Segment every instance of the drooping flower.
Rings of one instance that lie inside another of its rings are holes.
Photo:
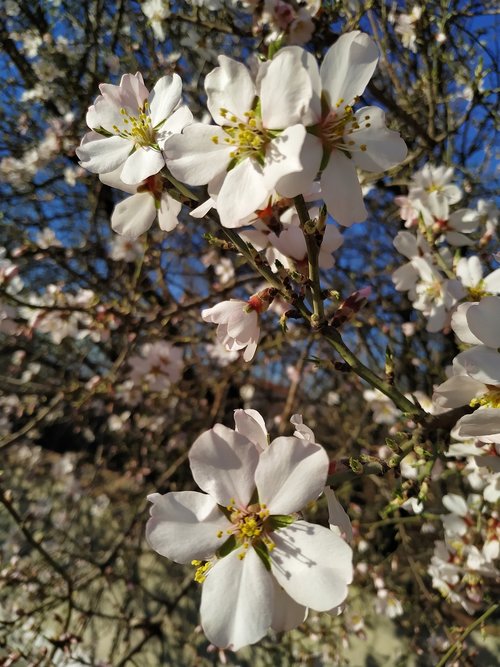
[[[86,122],[92,131],[86,134],[81,145],[76,151],[82,166],[92,172],[101,174],[108,173],[120,168],[120,177],[125,184],[136,184],[159,172],[165,164],[165,158],[162,151],[166,139],[173,134],[179,133],[192,119],[192,114],[186,106],[181,105],[182,81],[177,74],[164,76],[156,84],[150,94],[144,83],[141,73],[123,75],[119,85],[107,84],[100,84],[101,94],[87,112]]]
[[[378,61],[379,53],[376,45],[369,36],[358,31],[354,31],[341,36],[327,53],[319,69],[315,57],[303,50],[303,60],[309,72],[313,88],[312,102],[308,113],[302,121],[308,126],[308,132],[301,155],[303,171],[284,178],[280,185],[283,196],[294,196],[297,192],[307,192],[321,168],[321,190],[329,212],[342,225],[349,226],[353,223],[365,220],[367,216],[356,168],[374,172],[384,171],[400,163],[406,156],[407,148],[399,133],[388,129],[385,124],[385,113],[378,107],[364,107],[355,112],[353,106],[372,76]]]
[[[178,225],[178,216],[182,207],[180,201],[169,194],[166,179],[159,174],[152,175],[136,185],[128,185],[119,178],[119,169],[107,174],[100,174],[99,178],[105,184],[127,192],[132,195],[116,205],[111,217],[111,226],[115,232],[129,239],[135,239],[148,230],[157,218],[159,227],[164,231],[171,231]]]
[[[171,172],[179,180],[192,186],[208,184],[209,193],[217,192],[217,209],[223,226],[234,226],[234,222],[261,208],[275,189],[279,191],[280,180],[287,174],[300,171],[302,167],[299,156],[306,132],[301,120],[311,98],[311,85],[307,72],[301,62],[301,48],[281,50],[273,60],[261,64],[255,80],[243,64],[225,56],[219,56],[219,66],[207,75],[205,82],[208,109],[217,125],[194,123],[186,127],[182,134],[168,139],[165,150]]]
[[[222,302],[202,311],[202,317],[204,321],[218,324],[217,331],[217,340],[229,351],[245,349],[243,357],[246,362],[250,361],[255,354],[260,336],[259,314],[267,310],[274,297],[274,290],[266,289],[254,295],[247,301],[232,299]]]
[[[328,470],[328,457],[322,446],[301,437],[279,437],[267,445],[267,434],[260,415],[251,411],[237,411],[237,432],[219,424],[199,437],[192,447],[189,456],[193,477],[204,493],[188,491],[149,495],[149,499],[153,504],[146,532],[149,543],[157,552],[177,562],[197,566],[195,580],[202,584],[201,615],[202,626],[209,640],[219,647],[238,648],[259,641],[270,627],[278,631],[291,629],[304,621],[308,608],[326,612],[343,603],[352,577],[352,552],[344,540],[328,528],[304,521],[296,514],[323,492]]]

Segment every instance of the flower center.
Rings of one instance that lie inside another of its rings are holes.
[[[319,135],[325,148],[330,150],[335,149],[351,152],[356,150],[367,151],[366,144],[358,144],[353,137],[358,130],[371,127],[370,118],[368,114],[361,119],[355,118],[352,106],[348,105],[341,109],[344,100],[340,98],[334,109],[330,109],[326,116],[322,120],[319,127]]]
[[[500,388],[493,385],[487,385],[488,391],[481,396],[471,400],[470,406],[473,407],[500,408]]]
[[[244,113],[244,120],[240,119],[225,108],[220,108],[220,115],[227,120],[231,125],[224,125],[223,128],[227,136],[223,138],[224,143],[235,148],[230,153],[230,158],[237,163],[248,157],[254,158],[261,164],[263,164],[266,148],[272,138],[271,134],[264,128],[258,110],[251,110]],[[219,144],[219,137],[215,136],[211,138],[215,144]]]
[[[276,546],[269,536],[270,527],[265,525],[270,515],[269,511],[265,504],[256,503],[245,508],[238,508],[231,504],[226,507],[227,511],[230,512],[230,519],[233,525],[226,533],[235,537],[237,546],[242,546],[246,549],[261,542],[270,551]],[[244,559],[244,552],[242,552],[239,557]],[[222,537],[223,533],[221,531],[217,536]]]
[[[485,288],[484,280],[481,280],[477,285],[467,288],[467,292],[470,300],[473,301],[481,301],[484,297],[492,295],[488,292]]]
[[[151,117],[148,114],[148,101],[145,100],[142,107],[138,108],[138,115],[132,115],[124,108],[119,109],[123,120],[124,127],[120,129],[117,125],[113,125],[113,130],[120,136],[129,140],[133,141],[136,146],[151,146],[156,147],[156,133],[152,125]]]

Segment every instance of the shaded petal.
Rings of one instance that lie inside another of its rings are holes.
[[[358,31],[353,31],[341,36],[337,41],[328,51],[323,60],[320,70],[321,79],[330,107],[341,109],[348,105],[352,105],[356,97],[360,97],[374,72],[379,58],[379,51],[373,40],[367,35]]]
[[[461,437],[479,437],[500,434],[500,409],[496,408],[481,408],[473,413],[460,418],[456,425],[458,435]]]
[[[216,205],[222,225],[231,228],[240,226],[241,219],[258,209],[264,204],[275,185],[267,180],[261,166],[253,158],[246,158],[227,173],[226,177],[218,195]]]
[[[362,192],[354,162],[340,151],[332,150],[328,163],[321,177],[321,190],[329,213],[342,225],[349,226],[356,222],[363,222],[367,217],[367,212],[364,204]]]
[[[352,580],[353,571],[352,562],[352,551],[345,541],[327,528],[303,521],[298,521],[293,524],[274,532],[272,538],[276,546],[270,553],[272,572],[277,581],[296,602],[318,611],[326,611],[342,603],[347,595],[347,586]]]
[[[304,50],[298,47],[289,47],[280,51],[264,68],[264,74],[259,80],[259,95],[261,102],[263,124],[265,128],[278,130],[286,128],[293,124],[300,123],[312,99],[312,83],[307,71],[302,63]]]
[[[482,299],[480,303],[473,305],[467,312],[466,317],[471,333],[479,339],[485,345],[492,348],[496,348],[500,347],[500,298],[496,296],[490,296]]]
[[[238,507],[246,507],[255,488],[254,476],[260,454],[254,444],[244,436],[220,424],[216,424],[213,428],[199,436],[191,448],[189,455],[189,459],[193,477],[199,487],[213,497],[220,505],[226,506],[235,502]]]
[[[402,162],[407,154],[407,146],[398,132],[388,129],[385,124],[385,112],[378,107],[365,107],[356,112],[354,121],[359,123],[360,129],[349,132],[349,124],[345,136],[346,141],[354,141],[352,148],[352,157],[355,163],[359,168],[373,172],[384,171]],[[370,122],[370,127],[366,127],[366,122]],[[364,146],[364,151],[360,148]]]
[[[167,138],[172,135],[181,133],[184,128],[193,122],[193,115],[187,106],[183,105],[176,110],[165,122],[158,131],[157,136],[158,143],[162,149]]]
[[[242,647],[259,641],[266,633],[271,624],[273,607],[273,592],[272,577],[252,547],[245,553],[240,549],[235,550],[215,564],[209,571],[203,585],[200,611],[202,627],[209,641],[221,648],[230,648],[235,651]],[[244,558],[240,560],[240,555],[244,553]]]
[[[493,349],[483,346],[476,346],[458,354],[453,361],[453,365],[455,374],[466,374],[475,379],[486,384],[500,384],[500,353]]]
[[[274,589],[274,599],[272,620],[271,627],[278,632],[282,632],[292,630],[305,621],[308,611],[306,607],[295,602],[273,578],[272,581]]]
[[[275,186],[278,193],[283,197],[292,198],[300,194],[306,194],[311,192],[312,185],[318,173],[320,167],[323,149],[320,139],[312,134],[306,133],[298,158],[302,166],[300,170],[287,174],[279,179]]]
[[[490,292],[496,294],[500,293],[500,269],[496,269],[487,276],[485,277],[484,282],[484,288],[486,292]]]
[[[181,100],[182,88],[182,81],[179,75],[175,74],[167,75],[160,78],[155,85],[149,96],[149,109],[153,128],[170,116]]]
[[[180,202],[170,196],[167,192],[163,192],[160,201],[160,207],[158,211],[158,220],[160,228],[165,231],[172,231],[178,224],[178,216],[181,210],[182,206]]]
[[[481,340],[471,333],[469,327],[467,314],[470,308],[478,304],[470,303],[464,303],[459,305],[453,314],[451,320],[451,327],[455,333],[462,342],[477,345],[481,345]]]
[[[236,124],[220,113],[221,109],[227,109],[230,115],[235,115],[239,121],[246,121],[244,114],[251,109],[256,92],[254,83],[249,71],[246,66],[224,55],[218,56],[219,66],[210,72],[205,79],[205,87],[207,94],[207,106],[216,123],[220,125]]]
[[[403,231],[399,231],[393,241],[393,245],[398,251],[406,257],[411,260],[413,257],[417,257],[419,254],[419,248],[417,239],[414,235],[409,232]]]
[[[80,161],[81,166],[94,173],[108,173],[113,171],[123,164],[127,159],[132,149],[132,144],[127,140],[119,136],[115,136],[103,138],[98,134],[99,138],[88,141],[84,138],[80,147],[76,149],[76,153]]]
[[[225,171],[230,160],[229,154],[233,148],[224,144],[223,139],[227,136],[222,128],[201,123],[193,123],[185,128],[182,134],[175,134],[168,138],[164,144],[163,149],[168,163],[168,167],[174,177],[182,182],[192,186],[207,184],[220,173]],[[212,138],[217,137],[220,143],[213,143]]]
[[[234,416],[236,431],[243,435],[256,445],[259,450],[267,449],[268,445],[268,435],[264,419],[257,410],[249,409],[245,410],[239,409],[234,411]]]
[[[146,537],[150,546],[160,554],[176,562],[183,564],[190,563],[192,559],[206,560],[213,556],[222,543],[223,539],[216,537],[219,531],[225,532],[232,525],[220,510],[214,500],[207,495],[192,491],[173,492],[162,495],[157,493],[151,494],[148,498],[153,504],[151,508],[151,517],[148,521],[146,528]]]
[[[455,375],[444,382],[435,389],[433,396],[433,402],[442,408],[451,409],[469,404],[472,399],[485,393],[486,389],[484,383],[478,381],[471,377],[462,375]]]
[[[157,213],[153,196],[147,193],[138,193],[127,198],[115,206],[111,219],[111,225],[113,230],[119,234],[130,239],[135,239],[149,229],[155,220]]]
[[[260,502],[266,504],[271,514],[288,514],[302,510],[307,503],[318,498],[324,488],[328,472],[329,460],[324,448],[312,442],[294,437],[279,437],[272,442],[269,447],[262,452],[255,474],[255,481],[258,491]]]
[[[138,185],[136,184],[126,184],[121,180],[120,175],[121,171],[121,167],[120,167],[109,173],[99,174],[99,178],[101,182],[109,186],[114,188],[119,189],[130,194],[136,194]]]
[[[324,492],[327,499],[329,515],[329,521],[330,529],[332,530],[349,543],[351,543],[353,539],[353,531],[351,522],[349,517],[337,498],[333,490],[329,487],[325,487]]]
[[[160,171],[165,164],[165,160],[161,151],[148,147],[141,147],[132,153],[127,159],[123,167],[121,174],[121,179],[128,184],[134,184],[139,183],[144,180],[149,176],[156,174]]]

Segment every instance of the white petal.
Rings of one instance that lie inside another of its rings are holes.
[[[270,195],[274,185],[267,180],[261,167],[253,158],[246,158],[231,170],[227,174],[217,198],[217,209],[223,226],[232,227],[243,218],[261,207]]]
[[[180,202],[170,196],[167,192],[163,192],[160,201],[160,207],[158,211],[158,221],[160,229],[167,231],[172,231],[178,224],[178,216],[181,210],[182,206]]]
[[[127,140],[118,136],[113,136],[89,141],[85,141],[85,136],[80,147],[76,149],[76,153],[80,161],[81,166],[94,173],[108,173],[113,171],[125,162],[129,155],[132,149],[132,144]]]
[[[292,630],[302,623],[306,619],[308,611],[306,607],[295,602],[274,579],[272,579],[274,590],[274,599],[273,614],[271,626],[276,632],[282,632]]]
[[[475,305],[468,310],[466,315],[469,328],[473,335],[480,339],[483,344],[492,348],[496,348],[500,347],[500,298],[495,296],[484,297],[479,304]]]
[[[211,71],[205,78],[205,87],[207,94],[207,106],[216,123],[220,125],[235,124],[234,122],[228,122],[229,118],[221,115],[221,109],[229,110],[229,115],[235,115],[239,121],[246,121],[244,113],[250,110],[255,96],[255,87],[248,69],[241,63],[220,54],[218,58],[220,66]]]
[[[360,125],[360,129],[344,135],[346,140],[351,140],[355,142],[352,148],[352,156],[355,163],[361,169],[374,172],[384,171],[402,162],[407,154],[407,148],[405,143],[398,132],[388,129],[385,124],[385,112],[378,107],[365,107],[356,112],[355,119]],[[370,127],[366,128],[366,122],[370,122]],[[361,150],[361,146],[365,146],[365,150]]]
[[[242,647],[259,641],[266,633],[272,621],[273,601],[273,590],[272,579],[256,552],[251,547],[241,561],[239,557],[243,550],[236,550],[216,563],[208,573],[203,585],[200,611],[202,627],[208,639],[215,645],[221,648],[230,648],[235,651]]]
[[[402,254],[409,259],[418,256],[419,252],[418,244],[417,239],[414,235],[409,232],[403,231],[399,231],[394,239],[393,244],[396,249]]]
[[[455,375],[444,382],[435,389],[433,397],[433,402],[437,405],[443,408],[450,409],[469,404],[472,399],[485,393],[486,389],[484,383],[480,382],[466,375]]]
[[[256,410],[250,409],[245,410],[239,409],[234,411],[234,416],[236,431],[243,435],[256,445],[259,450],[267,449],[268,445],[268,435],[264,419]]]
[[[320,74],[323,86],[323,90],[327,95],[329,106],[342,109],[347,105],[351,105],[356,97],[361,95],[372,76],[377,64],[379,55],[378,48],[371,38],[367,35],[358,31],[354,31],[341,36],[329,50],[323,60],[320,70]]]
[[[153,196],[148,192],[135,194],[116,205],[111,218],[111,225],[114,231],[123,236],[130,239],[135,239],[149,229],[155,220],[157,213]]]
[[[454,313],[453,313],[451,321],[451,327],[455,333],[462,342],[477,345],[481,345],[481,340],[472,334],[469,327],[467,314],[469,309],[476,304],[472,303],[464,303],[459,305]]]
[[[182,182],[192,186],[207,184],[220,173],[225,171],[230,160],[229,154],[232,149],[224,143],[223,139],[227,136],[222,128],[201,123],[194,123],[187,126],[180,135],[174,134],[166,140],[163,149],[168,163],[168,167],[174,177]],[[220,142],[216,144],[212,141],[212,137],[217,137]]]
[[[459,420],[456,426],[459,437],[479,437],[500,434],[500,409],[496,408],[482,408],[469,415],[466,415]]]
[[[165,495],[151,494],[148,498],[153,504],[151,508],[151,516],[146,527],[146,537],[150,545],[154,550],[176,562],[184,564],[189,563],[194,559],[204,560],[213,556],[216,551],[224,542],[224,537],[217,538],[218,531],[225,532],[231,525],[218,507],[215,501],[207,495],[192,491],[166,493]]]
[[[278,582],[293,599],[298,603],[318,611],[326,611],[342,603],[347,595],[347,586],[352,580],[353,571],[352,564],[352,550],[344,541],[327,528],[303,521],[298,521],[288,527],[277,530],[271,535],[276,546],[270,553],[272,572]]]
[[[458,375],[465,374],[477,380],[486,384],[500,384],[500,353],[493,349],[482,346],[476,346],[458,354],[453,361],[454,372]]]
[[[160,78],[155,85],[149,96],[149,107],[153,128],[170,116],[181,100],[182,88],[182,79],[175,73],[172,75],[167,75]]]
[[[479,217],[477,211],[466,209],[461,209],[449,215],[448,226],[460,232],[466,233],[470,233],[475,231],[479,223]]]
[[[461,517],[465,517],[469,512],[468,508],[467,503],[463,497],[456,494],[447,494],[442,497],[443,504],[448,511]]]
[[[280,50],[265,69],[264,75],[259,79],[259,96],[261,101],[263,126],[269,129],[279,130],[301,122],[305,112],[308,108],[312,97],[312,86],[310,78],[302,63],[303,48],[295,47],[289,47],[284,50]]]
[[[280,178],[276,185],[277,192],[283,197],[292,198],[300,194],[305,194],[310,192],[314,181],[318,173],[321,161],[323,150],[320,139],[312,134],[306,133],[299,156],[299,160],[302,166],[300,170],[288,174]]]
[[[334,491],[329,487],[325,487],[324,492],[327,499],[329,515],[329,524],[331,529],[348,542],[351,543],[353,539],[353,531],[351,522],[349,517],[335,495]]]
[[[123,181],[128,184],[134,184],[139,183],[148,177],[159,172],[165,164],[165,160],[161,151],[148,147],[141,147],[132,153],[127,159],[124,165],[120,176]]]
[[[279,437],[273,441],[267,449],[262,452],[255,474],[255,480],[259,496],[259,501],[266,504],[271,514],[288,514],[302,510],[307,503],[318,498],[324,488],[328,471],[329,461],[326,452],[320,445],[301,439],[293,437]]]
[[[159,146],[163,149],[165,140],[172,135],[181,133],[184,128],[193,122],[193,115],[187,106],[183,105],[173,113],[161,127],[157,135]]]
[[[487,276],[485,277],[484,282],[484,287],[485,291],[495,294],[500,294],[500,269],[496,269]]]
[[[362,192],[354,162],[338,150],[333,150],[321,178],[321,190],[329,212],[341,225],[349,226],[356,222],[362,222],[367,218],[367,212],[363,200]]]
[[[111,187],[119,189],[130,194],[135,194],[137,191],[138,184],[126,184],[121,180],[120,175],[121,171],[121,167],[120,167],[109,173],[99,174],[99,178],[101,182]]]
[[[254,444],[244,436],[220,424],[216,424],[213,428],[199,436],[191,448],[189,455],[189,459],[193,477],[199,487],[213,497],[220,505],[225,506],[235,503],[240,507],[246,507],[255,488],[254,476],[259,456],[258,451]]]

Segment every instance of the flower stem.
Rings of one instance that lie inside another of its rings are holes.
[[[310,221],[309,213],[303,196],[299,195],[294,198],[294,202],[299,218],[302,231],[304,235],[307,250],[309,279],[311,283],[311,287],[313,312],[313,317],[311,321],[312,328],[320,328],[324,322],[324,306],[321,291],[318,257],[319,259],[319,248],[316,241],[315,234],[315,229],[309,229]]]

